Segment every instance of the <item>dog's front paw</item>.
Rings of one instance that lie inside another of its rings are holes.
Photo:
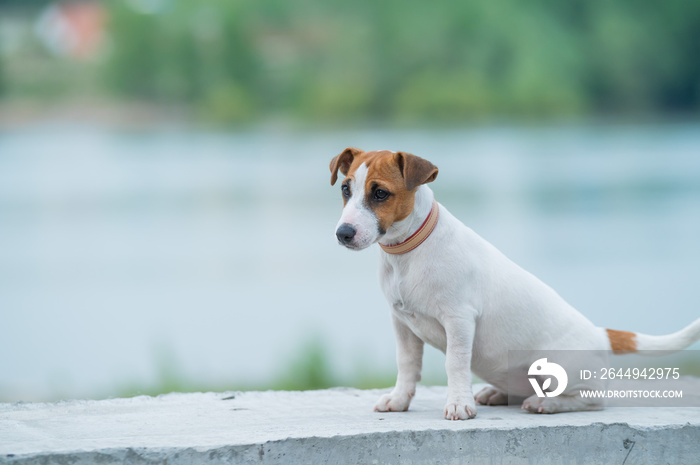
[[[540,398],[535,395],[526,398],[522,405],[521,409],[528,411],[532,413],[556,413],[556,400],[549,398]]]
[[[508,395],[504,392],[490,386],[487,386],[474,396],[477,403],[484,405],[507,405],[508,401]]]
[[[579,396],[561,395],[557,397],[552,397],[540,398],[534,395],[524,400],[521,408],[531,413],[548,414],[573,411],[586,411],[599,410],[603,409],[604,405],[599,399],[585,399]]]
[[[412,395],[408,393],[398,393],[392,392],[392,393],[383,395],[378,401],[375,406],[373,411],[380,412],[398,412],[407,411],[412,397]]]
[[[576,400],[568,396],[561,396],[554,398],[548,397],[544,398],[540,398],[535,395],[532,395],[523,401],[521,408],[531,413],[550,414],[574,410],[588,410],[577,404]]]
[[[445,407],[444,412],[445,419],[450,420],[464,420],[474,418],[477,412],[476,406],[472,396],[469,398],[452,402],[448,401]]]

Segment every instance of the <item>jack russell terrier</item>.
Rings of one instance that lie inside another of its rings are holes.
[[[405,152],[377,151],[365,152],[356,148],[348,148],[330,161],[331,185],[336,184],[339,170],[345,177],[341,184],[344,208],[336,229],[337,241],[350,250],[362,250],[379,241],[380,248],[380,284],[390,306],[396,339],[398,375],[394,390],[378,400],[374,411],[406,411],[420,379],[424,342],[445,353],[448,384],[445,418],[451,420],[472,418],[477,414],[476,404],[501,405],[508,402],[508,350],[602,350],[615,353],[658,350],[671,351],[681,350],[700,338],[700,318],[674,335],[657,336],[605,329],[596,326],[537,278],[508,259],[497,249],[458,220],[442,205],[436,202],[432,191],[426,184],[436,180],[438,168],[425,159]],[[603,408],[603,399],[584,398],[579,394],[583,381],[571,385],[558,397],[529,396],[532,390],[510,393],[525,398],[521,408],[534,413],[552,413]],[[490,384],[475,396],[472,392],[472,372]]]

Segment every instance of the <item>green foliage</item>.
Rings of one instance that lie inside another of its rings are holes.
[[[359,1],[351,2],[308,0],[296,2],[241,0],[170,0],[169,8],[157,14],[144,14],[130,8],[126,2],[110,2],[113,49],[105,74],[113,91],[134,98],[191,104],[206,118],[218,121],[242,122],[279,114],[313,121],[380,120],[409,121],[454,121],[495,116],[536,116],[618,113],[696,111],[700,108],[700,63],[695,56],[700,37],[700,3],[693,0],[637,1],[572,0],[567,2],[500,0],[485,2]]]
[[[377,371],[377,368],[367,361],[360,362],[349,379],[341,378],[333,369],[328,356],[329,351],[326,343],[318,336],[310,336],[290,355],[281,355],[282,365],[278,376],[262,384],[252,383],[244,376],[230,383],[213,385],[200,382],[185,373],[180,369],[175,353],[165,345],[156,349],[155,355],[157,374],[156,383],[148,385],[140,382],[130,383],[117,388],[115,394],[119,397],[130,397],[138,395],[156,395],[174,392],[219,392],[235,390],[309,390],[322,389],[338,386],[346,386],[367,389],[393,386],[395,379],[395,372]],[[431,381],[444,384],[443,378]]]
[[[233,82],[229,82],[219,85],[213,86],[205,92],[201,102],[199,102],[199,108],[203,119],[215,122],[228,121],[232,122],[249,121],[256,115],[256,108],[250,94],[242,87]]]
[[[5,86],[6,86],[5,81],[4,69],[3,64],[3,59],[1,55],[0,56],[0,98],[2,98],[6,91]]]
[[[273,383],[275,389],[288,390],[303,390],[328,388],[337,384],[334,374],[327,356],[327,351],[325,346],[321,339],[316,337],[309,340],[297,355],[288,364],[286,370],[283,371],[283,375]]]

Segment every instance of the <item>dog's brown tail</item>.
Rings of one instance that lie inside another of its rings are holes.
[[[681,330],[671,334],[658,336],[622,331],[606,329],[611,346],[612,351],[617,354],[622,353],[651,353],[656,351],[669,352],[681,351],[693,343],[700,339],[700,318],[693,322]]]

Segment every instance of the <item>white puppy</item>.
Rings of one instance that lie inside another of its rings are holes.
[[[434,201],[433,192],[425,184],[436,180],[438,169],[432,163],[409,153],[385,151],[366,152],[350,147],[330,161],[331,186],[337,181],[339,171],[346,177],[342,182],[344,209],[336,230],[338,241],[347,248],[361,250],[376,242],[381,245],[380,274],[381,287],[390,305],[397,344],[397,384],[391,393],[380,398],[375,407],[377,411],[407,411],[420,376],[424,342],[445,352],[448,389],[444,417],[451,420],[471,418],[477,414],[476,403],[495,405],[508,403],[508,350],[582,349],[611,351],[682,350],[700,337],[700,318],[680,332],[664,336],[653,336],[597,327],[567,303],[552,289],[513,262],[450,214],[443,206]],[[522,407],[532,412],[547,413],[603,408],[601,399],[582,399],[578,393],[583,384],[574,382],[558,397],[528,397]],[[472,392],[472,371],[492,385],[474,396]],[[510,392],[524,397],[532,391]]]

